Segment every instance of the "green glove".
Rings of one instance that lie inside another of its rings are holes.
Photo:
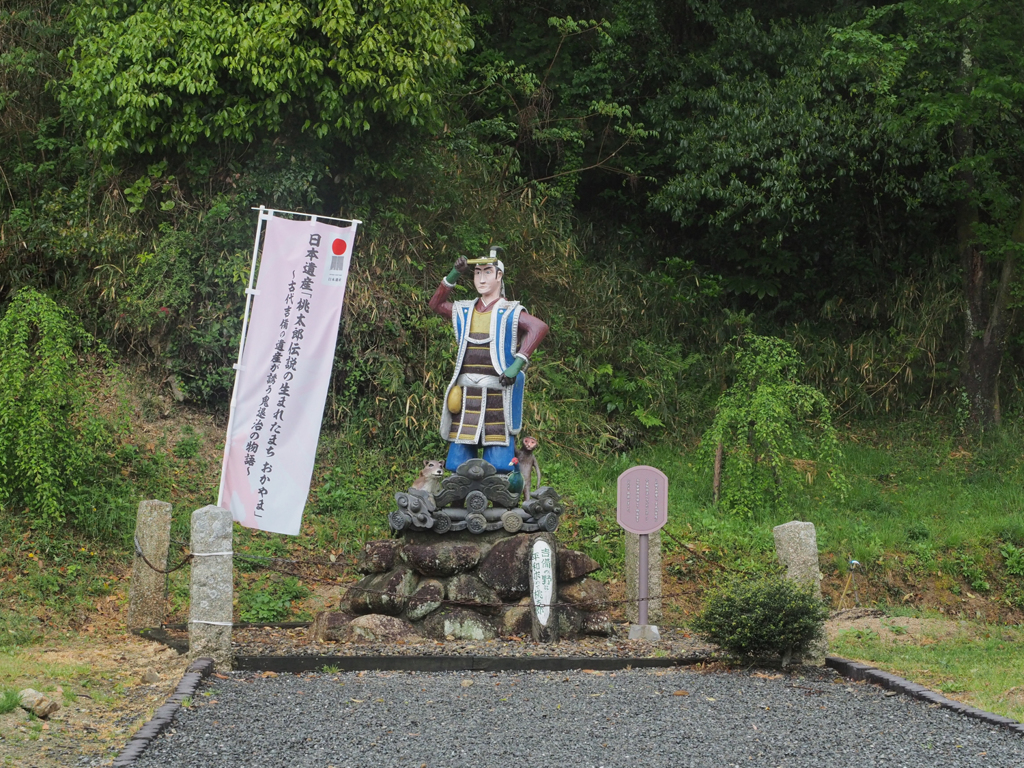
[[[517,357],[514,361],[501,375],[501,383],[505,386],[511,385],[523,367],[525,363],[523,359]]]
[[[467,258],[464,256],[460,256],[455,262],[452,269],[447,276],[446,280],[449,285],[453,285],[456,284],[460,275],[470,271],[470,269]]]

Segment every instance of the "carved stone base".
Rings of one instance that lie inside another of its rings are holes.
[[[531,533],[509,534],[505,529],[474,534],[466,530],[449,532],[443,538],[430,531],[405,530],[402,539],[366,543],[357,568],[367,576],[345,594],[340,610],[320,614],[311,628],[311,640],[360,640],[366,633],[346,631],[354,616],[387,613],[407,623],[420,636],[436,639],[482,640],[495,637],[529,635],[531,626],[530,583],[532,542],[540,535],[552,540],[551,534]],[[599,568],[599,564],[584,553],[568,549],[556,542],[557,575],[555,612],[558,638],[573,639],[583,634],[609,636],[613,630],[607,611],[609,597],[603,584],[587,576]]]

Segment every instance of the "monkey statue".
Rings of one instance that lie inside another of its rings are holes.
[[[531,436],[523,438],[521,447],[515,451],[515,456],[518,461],[517,467],[522,476],[525,495],[525,500],[531,500],[531,475],[535,469],[537,480],[537,487],[541,487],[541,470],[538,459],[534,453],[538,445],[538,440]]]

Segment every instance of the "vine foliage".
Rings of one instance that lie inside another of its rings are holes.
[[[0,322],[0,462],[0,504],[8,509],[23,507],[35,525],[48,528],[66,522],[68,510],[74,510],[74,492],[94,469],[92,458],[111,440],[105,421],[96,416],[89,393],[96,390],[86,355],[98,349],[96,342],[76,318],[46,295],[28,287],[16,293]]]
[[[846,482],[837,465],[843,456],[831,418],[831,405],[821,391],[797,380],[802,361],[792,345],[778,337],[744,335],[734,346],[736,374],[734,382],[719,398],[713,423],[703,436],[705,452],[713,453],[721,444],[725,458],[721,502],[731,511],[752,517],[758,510],[781,508],[790,491],[802,481],[810,483],[823,474],[830,478],[835,489],[844,494]]]

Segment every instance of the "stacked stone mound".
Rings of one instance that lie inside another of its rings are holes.
[[[367,576],[345,594],[341,610],[319,614],[310,630],[313,641],[391,641],[419,636],[436,639],[478,640],[531,635],[533,614],[530,597],[530,554],[534,539],[544,534],[510,534],[502,530],[477,534],[456,531],[442,538],[432,534],[407,531],[403,538],[366,543],[357,568]],[[612,634],[607,591],[603,584],[587,576],[600,566],[586,554],[558,545],[556,555],[557,598],[554,610],[560,639],[573,639],[585,634],[606,636]]]

